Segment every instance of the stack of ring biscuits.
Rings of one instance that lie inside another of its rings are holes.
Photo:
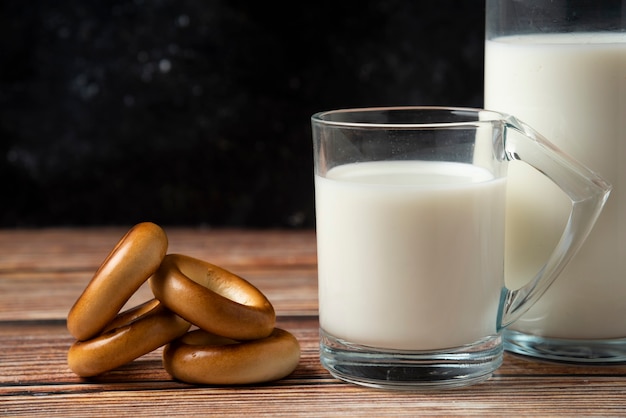
[[[117,368],[164,345],[162,361],[167,372],[176,379],[189,383],[222,385],[259,383],[281,379],[294,371],[300,359],[300,347],[295,337],[287,331],[275,327],[275,312],[269,300],[254,286],[242,278],[219,267],[198,259],[178,254],[167,254],[168,241],[165,232],[157,224],[146,222],[134,226],[119,242],[104,261],[69,312],[66,326],[77,341],[69,348],[68,365],[73,372],[82,377],[95,376]],[[127,311],[118,312],[145,281],[149,283],[155,298]]]

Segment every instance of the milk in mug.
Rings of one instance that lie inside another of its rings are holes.
[[[348,164],[332,168],[325,177],[315,176],[319,281],[320,327],[335,338],[362,345],[386,349],[426,350],[454,347],[475,342],[497,332],[497,315],[501,290],[503,285],[504,209],[505,178],[496,178],[487,170],[469,164],[437,162],[401,161],[383,161]]]
[[[626,337],[626,34],[578,34],[518,35],[487,41],[485,55],[485,108],[513,114],[533,127],[558,146],[598,173],[613,185],[613,190],[601,215],[583,247],[551,287],[523,317],[512,325],[512,329],[546,337],[561,338],[602,339]],[[522,164],[510,164],[508,173],[506,267],[505,277],[510,288],[518,288],[537,272],[550,254],[563,230],[565,218],[569,210],[569,201],[547,180]]]

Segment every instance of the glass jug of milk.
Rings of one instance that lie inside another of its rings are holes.
[[[512,114],[530,124],[560,148],[602,176],[613,185],[612,194],[585,244],[542,298],[505,333],[505,348],[511,351],[542,358],[578,362],[626,362],[626,0],[584,0],[566,1],[524,0],[486,0],[485,108]],[[506,284],[514,289],[525,282],[527,277],[538,272],[561,235],[564,226],[563,217],[569,210],[569,201],[551,183],[522,165],[510,166],[508,179],[506,241]]]

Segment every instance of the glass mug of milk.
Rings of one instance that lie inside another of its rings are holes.
[[[584,363],[626,361],[626,1],[585,0],[567,1],[523,0],[487,0],[485,67],[485,107],[513,115],[531,125],[561,149],[598,173],[613,185],[611,196],[588,239],[554,284],[533,307],[505,332],[505,348],[514,352],[542,358]],[[506,278],[508,287],[519,286],[539,271],[561,235],[570,201],[548,181],[523,165],[516,166],[509,171],[509,187],[507,199]]]
[[[367,386],[395,389],[441,388],[465,386],[487,379],[502,363],[503,347],[501,330],[524,312],[545,291],[588,234],[603,205],[610,188],[600,177],[565,155],[523,123],[500,113],[474,109],[426,107],[398,107],[342,110],[317,113],[311,118],[314,148],[321,363],[337,378]],[[506,288],[504,278],[505,191],[507,186],[507,166],[526,163],[552,180],[572,202],[564,235],[539,275],[527,277],[527,284],[513,291]]]

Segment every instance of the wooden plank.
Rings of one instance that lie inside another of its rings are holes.
[[[53,272],[34,272],[0,273],[0,320],[32,319],[65,319],[72,305],[80,295],[92,276],[94,272]],[[248,266],[230,268],[230,270],[244,278],[256,286],[269,298],[278,314],[293,315],[297,314],[308,315],[317,315],[317,282],[316,269],[312,267],[281,267],[269,266],[261,269]],[[144,284],[131,298],[125,308],[134,306],[153,297],[148,285]]]
[[[87,380],[76,377],[66,368],[65,359],[66,349],[72,341],[65,331],[62,321],[22,321],[0,323],[0,335],[4,348],[0,353],[0,362],[3,372],[0,376],[0,412],[12,416],[32,416],[36,412],[42,416],[83,416],[87,412],[99,416],[126,415],[130,413],[137,416],[200,416],[283,415],[295,416],[418,415],[450,415],[459,414],[489,416],[500,415],[570,415],[574,413],[592,415],[620,415],[626,413],[625,369],[621,367],[564,367],[549,363],[533,367],[534,362],[507,354],[505,364],[488,382],[460,390],[433,392],[391,392],[358,387],[335,380],[319,365],[317,343],[317,318],[297,316],[279,318],[279,325],[295,334],[302,346],[302,359],[296,371],[286,379],[269,384],[238,387],[208,387],[187,385],[172,380],[161,367],[159,350],[100,378]]]
[[[226,268],[238,266],[316,266],[316,249],[313,231],[253,231],[197,229],[165,227],[169,242],[168,253],[180,253],[203,259]],[[126,228],[86,228],[82,229],[43,229],[21,230],[0,230],[0,273],[8,271],[77,271],[94,272],[107,255],[127,230]]]
[[[115,383],[142,382],[162,382],[171,380],[161,365],[160,350],[151,353],[124,367],[96,378],[85,380],[73,374],[66,364],[67,351],[74,340],[65,328],[65,321],[57,320],[31,321],[20,320],[0,322],[0,339],[4,348],[0,352],[0,364],[2,368],[0,375],[0,396],[18,390],[32,391],[29,385],[46,384],[64,385],[83,383],[100,388]],[[318,326],[316,317],[296,316],[292,317],[278,317],[277,326],[292,332],[298,339],[304,351],[317,353]],[[305,356],[301,367],[310,368],[311,356]],[[62,389],[48,387],[46,391],[51,392]]]
[[[169,416],[260,417],[266,416],[309,417],[341,416],[354,417],[418,416],[567,416],[624,416],[623,396],[617,396],[598,402],[598,392],[584,388],[569,388],[565,395],[558,385],[547,385],[545,390],[531,394],[515,388],[507,390],[505,383],[501,381],[500,390],[487,396],[483,393],[475,391],[461,391],[425,394],[421,393],[382,392],[354,387],[347,388],[338,383],[297,388],[288,387],[199,388],[123,391],[105,391],[85,394],[74,391],[57,395],[41,395],[34,399],[28,396],[16,396],[8,398],[0,407],[0,412],[11,416],[74,417],[94,416],[109,417],[129,416],[142,417]]]
[[[0,230],[0,320],[31,319],[63,319],[99,266],[126,230],[122,228],[89,229],[67,229],[17,230]],[[313,231],[248,231],[166,228],[170,242],[168,251],[190,255],[219,265],[245,278],[264,292],[273,303],[278,314],[298,314],[309,315],[317,313],[316,251]],[[146,284],[131,299],[125,308],[136,305],[153,297]]]
[[[65,322],[60,320],[28,321],[0,321],[0,340],[4,346],[0,354],[0,362],[3,372],[0,376],[0,384],[61,382],[80,383],[81,379],[72,374],[65,364],[67,351],[73,340],[65,328]],[[626,384],[626,365],[581,366],[537,361],[507,353],[506,360],[496,375],[503,379],[524,379],[531,382],[539,378],[550,378],[575,377],[583,381],[590,378],[611,379]],[[303,358],[301,368],[319,374],[325,374],[318,361],[318,327],[317,316],[278,317],[278,326],[288,330],[296,335],[303,349]],[[101,383],[106,383],[145,380],[146,371],[150,372],[148,380],[167,381],[167,376],[158,363],[160,359],[159,354],[152,353],[137,362],[96,380]],[[37,373],[30,375],[28,367],[35,364]]]

